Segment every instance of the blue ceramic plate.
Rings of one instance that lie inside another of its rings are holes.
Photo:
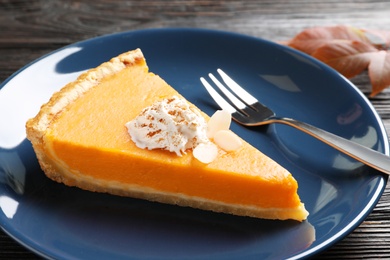
[[[275,125],[267,127],[247,128],[234,124],[232,129],[249,142],[288,169],[299,182],[299,193],[310,214],[308,221],[301,223],[293,221],[272,221],[238,217],[102,194],[88,192],[56,183],[45,177],[38,164],[30,143],[25,138],[24,122],[36,114],[41,104],[47,101],[52,93],[84,71],[128,50],[140,47],[146,57],[151,71],[161,76],[188,99],[210,115],[218,108],[200,84],[199,78],[220,67],[279,115],[302,120],[387,154],[389,150],[386,133],[377,114],[366,98],[348,81],[331,69],[299,52],[259,39],[227,32],[193,29],[151,29],[104,36],[71,45],[49,54],[23,68],[0,86],[0,223],[5,232],[29,249],[47,258],[66,259],[70,258],[107,259],[198,259],[202,258],[222,259],[254,257],[258,259],[277,258],[298,258],[311,256],[325,249],[344,237],[360,224],[375,206],[385,187],[387,177],[343,155],[310,137],[287,126]]]

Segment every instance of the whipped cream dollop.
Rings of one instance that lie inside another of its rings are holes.
[[[188,149],[193,149],[202,143],[209,144],[210,142],[207,136],[207,124],[205,120],[198,111],[190,107],[186,101],[174,95],[173,97],[161,100],[144,109],[135,119],[125,124],[127,128],[132,140],[139,148],[152,150],[153,149],[162,149],[177,153],[179,157]]]

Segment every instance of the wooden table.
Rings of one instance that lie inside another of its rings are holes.
[[[368,28],[390,30],[390,2],[377,0],[361,0],[356,2],[351,0],[312,1],[308,0],[240,0],[215,1],[211,0],[192,1],[184,0],[169,1],[165,0],[124,1],[102,0],[87,1],[47,0],[0,0],[0,82],[28,63],[39,57],[63,46],[82,40],[101,35],[124,31],[148,28],[173,27],[193,27],[225,30],[263,38],[274,41],[289,39],[305,27],[344,24]],[[388,201],[390,194],[390,188],[388,187],[378,205],[365,221],[352,233],[343,240],[318,256],[318,259],[334,258],[343,259],[370,258],[390,258],[390,205]],[[23,248],[0,230],[0,259],[35,259],[39,257]],[[387,90],[371,100],[382,119],[388,132],[390,128],[390,91]],[[370,87],[365,75],[352,80],[367,95]]]

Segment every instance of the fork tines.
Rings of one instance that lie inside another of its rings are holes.
[[[245,109],[249,107],[253,108],[253,104],[258,103],[258,100],[250,94],[239,85],[230,77],[226,73],[219,68],[217,71],[226,85],[231,89],[231,91],[226,88],[212,73],[207,74],[215,84],[229,100],[233,103],[234,107],[229,104],[202,76],[200,79],[202,83],[212,97],[221,108],[233,113],[237,112],[237,108],[241,113]]]

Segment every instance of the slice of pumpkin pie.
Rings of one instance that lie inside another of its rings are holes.
[[[218,138],[209,132],[208,116],[186,100],[181,95],[158,76],[148,71],[147,64],[141,51],[137,49],[120,55],[101,65],[84,73],[75,81],[68,84],[52,96],[48,103],[44,104],[35,118],[29,119],[26,125],[27,138],[31,141],[42,169],[48,177],[58,182],[88,190],[155,201],[244,216],[271,219],[292,219],[300,221],[305,220],[308,214],[297,193],[298,186],[296,181],[288,171],[228,130]],[[214,120],[212,128],[219,124],[223,125],[223,120]]]

